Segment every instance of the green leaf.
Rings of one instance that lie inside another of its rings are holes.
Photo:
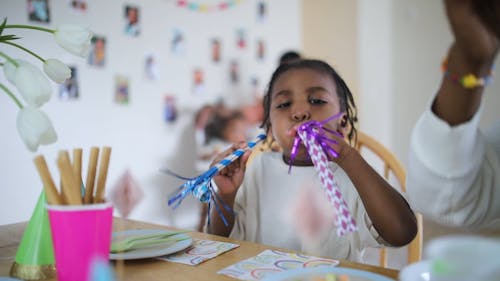
[[[7,18],[4,18],[4,19],[1,25],[0,26],[0,35],[1,35],[7,22]]]
[[[19,39],[22,37],[17,37],[16,35],[12,34],[10,35],[8,35],[0,36],[0,42],[10,41]]]

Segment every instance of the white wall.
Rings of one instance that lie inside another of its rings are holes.
[[[392,8],[392,4],[391,0],[380,0],[376,1],[364,0],[358,1],[358,40],[359,44],[357,49],[359,73],[358,79],[360,92],[358,95],[358,106],[360,125],[360,129],[375,138],[388,147],[392,145],[391,132],[391,113],[388,109],[392,107],[393,103],[391,94],[393,77],[392,62],[393,55],[391,26],[393,21],[391,16]]]
[[[36,32],[18,32],[26,37],[19,42],[35,50],[44,57],[57,57],[69,64],[77,66],[79,72],[80,98],[75,101],[63,101],[58,99],[55,85],[52,100],[41,108],[50,116],[59,136],[57,144],[40,148],[36,154],[27,151],[17,134],[15,118],[18,110],[6,95],[0,94],[0,126],[3,132],[0,141],[0,225],[29,219],[33,207],[42,188],[41,182],[32,161],[35,155],[44,154],[53,175],[57,179],[56,156],[59,149],[84,148],[84,176],[91,146],[109,146],[113,148],[107,182],[108,192],[125,169],[129,168],[145,192],[145,198],[133,212],[131,218],[185,227],[192,227],[199,207],[192,199],[184,204],[174,213],[167,206],[167,195],[182,182],[158,172],[161,167],[168,167],[186,176],[194,176],[194,137],[192,127],[194,110],[204,101],[213,101],[221,95],[230,105],[247,101],[250,94],[249,82],[252,75],[260,79],[260,88],[264,89],[281,52],[287,49],[300,49],[300,4],[298,0],[279,0],[267,1],[268,15],[264,24],[256,21],[257,0],[247,0],[225,11],[203,13],[176,7],[176,1],[155,0],[141,1],[105,1],[89,0],[87,14],[71,12],[67,0],[51,0],[51,22],[48,27],[71,22],[88,24],[95,34],[107,37],[106,66],[102,69],[89,66],[85,60],[64,53],[51,39],[49,35]],[[0,17],[8,17],[9,23],[27,24],[26,1],[12,0],[1,0],[0,5]],[[127,4],[140,6],[141,35],[136,38],[127,37],[123,32],[124,26],[123,7]],[[128,76],[130,80],[130,104],[125,106],[113,103],[114,77],[118,74]],[[165,93],[176,95],[181,115],[175,124],[165,124],[162,119],[163,101]],[[145,79],[142,72],[144,57],[147,52],[155,53],[159,61],[160,79],[152,82]],[[183,57],[177,57],[170,53],[170,41],[174,27],[182,29],[187,37],[186,52]],[[205,73],[206,91],[204,96],[194,96],[190,93],[192,72],[195,67],[202,67]],[[229,60],[237,57],[240,63],[242,86],[233,88],[228,85]],[[214,66],[210,60],[210,40],[213,36],[222,39],[223,62]],[[240,50],[234,47],[236,28],[245,28],[247,32],[247,50]],[[255,58],[255,44],[257,38],[263,38],[266,42],[267,51],[265,60],[259,63]],[[0,45],[0,50],[15,57],[21,56],[39,65],[37,61],[5,45]],[[222,1],[204,0],[199,3],[216,4]],[[10,86],[1,74],[0,82]]]

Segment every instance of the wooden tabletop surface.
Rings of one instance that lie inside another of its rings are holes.
[[[195,266],[157,260],[156,259],[128,260],[124,262],[112,262],[117,276],[117,279],[121,281],[158,280],[237,280],[227,276],[218,274],[218,271],[238,262],[255,256],[265,250],[270,249],[285,251],[291,251],[269,246],[245,241],[241,241],[204,233],[196,232],[190,232],[187,234],[194,238],[234,243],[240,246],[212,259]],[[12,264],[25,227],[27,223],[16,223],[18,224],[0,225],[0,276],[8,276]],[[399,271],[380,267],[346,261],[340,261],[340,266],[368,271],[383,275],[397,280],[398,272]],[[126,229],[173,229],[165,226],[142,222],[115,218],[114,223],[115,231],[118,227]]]

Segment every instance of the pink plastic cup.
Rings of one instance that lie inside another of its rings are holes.
[[[113,208],[110,202],[101,204],[77,205],[47,205],[48,213],[51,227],[58,281],[88,281],[89,276],[92,264],[97,260],[109,261],[109,255],[112,231],[112,220]]]

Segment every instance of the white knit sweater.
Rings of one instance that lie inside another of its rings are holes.
[[[457,226],[465,226],[471,229],[500,229],[500,118],[487,130],[481,131],[478,126],[481,110],[469,121],[453,127],[437,117],[431,110],[430,105],[417,122],[412,132],[410,148],[407,183],[407,190],[410,203],[413,208],[427,216],[433,220],[446,225]]]

